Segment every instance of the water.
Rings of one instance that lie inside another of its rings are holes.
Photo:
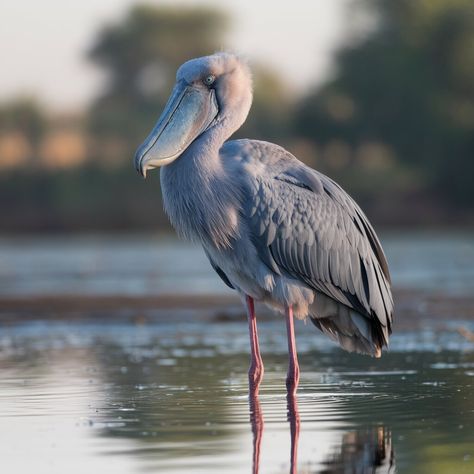
[[[473,288],[474,248],[470,235],[440,235],[428,237],[387,235],[384,239],[396,287],[437,295],[444,304],[446,317],[429,320],[430,308],[417,324],[399,326],[392,339],[391,350],[380,360],[344,353],[317,332],[311,324],[296,323],[297,342],[302,373],[296,405],[287,401],[284,383],[287,362],[285,326],[280,319],[259,321],[260,341],[266,369],[258,404],[250,410],[247,390],[248,338],[244,315],[224,319],[211,314],[193,318],[193,311],[181,312],[179,308],[165,309],[156,317],[135,307],[127,318],[113,308],[103,314],[51,315],[30,308],[17,314],[2,303],[2,298],[46,295],[86,297],[101,295],[129,295],[138,299],[151,294],[226,294],[227,290],[211,272],[198,248],[150,237],[117,238],[89,237],[63,239],[4,239],[0,241],[0,451],[2,471],[18,473],[137,473],[154,472],[187,473],[250,473],[257,456],[260,473],[290,472],[292,448],[298,457],[295,464],[298,473],[474,473],[474,342],[457,331],[462,326],[470,335],[474,330]],[[397,319],[402,321],[410,318],[413,298],[402,304]],[[463,297],[463,315],[451,304]]]
[[[46,294],[58,295],[63,294],[125,294],[137,296],[151,294],[178,293],[184,290],[188,293],[225,294],[233,293],[213,273],[201,247],[158,236],[132,236],[128,237],[96,236],[61,236],[37,238],[0,238],[0,296],[26,296]],[[474,234],[419,233],[401,234],[382,234],[382,242],[389,261],[394,286],[400,288],[419,289],[448,292],[452,294],[474,294]]]
[[[251,472],[254,444],[247,397],[248,342],[244,324],[236,323],[161,323],[142,325],[106,323],[46,323],[37,322],[3,329],[0,341],[0,364],[2,372],[0,383],[0,454],[4,472],[68,473],[99,472],[129,473],[152,472],[194,473]],[[314,328],[299,324],[297,328],[302,376],[298,398],[300,425],[297,465],[300,473],[369,472],[378,465],[381,472],[435,472],[470,473],[474,468],[474,353],[460,336],[451,335],[463,350],[449,351],[450,341],[443,335],[434,336],[436,351],[403,350],[403,334],[395,335],[394,350],[379,361],[343,353],[315,334]],[[284,384],[286,364],[284,328],[277,320],[260,324],[261,342],[266,368],[260,399],[264,422],[260,452],[260,473],[289,472],[291,443]]]

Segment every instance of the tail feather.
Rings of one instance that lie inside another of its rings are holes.
[[[361,353],[377,357],[381,357],[382,347],[388,345],[388,330],[379,322],[377,318],[370,318],[348,307],[321,293],[317,293],[314,303],[310,306],[310,315],[312,323],[319,329],[347,351]]]

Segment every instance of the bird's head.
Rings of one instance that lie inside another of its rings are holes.
[[[169,164],[180,156],[196,138],[213,127],[220,127],[226,135],[224,140],[242,125],[246,118],[252,102],[252,81],[249,69],[245,62],[234,54],[221,52],[209,56],[193,59],[183,64],[177,71],[176,82],[170,97],[156,125],[135,154],[135,167],[145,177],[147,170]]]

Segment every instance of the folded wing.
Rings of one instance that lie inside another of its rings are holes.
[[[274,272],[286,274],[303,282],[321,295],[320,301],[316,301],[312,315],[314,324],[335,339],[346,349],[378,354],[382,345],[387,345],[392,323],[393,303],[387,262],[379,241],[372,227],[358,206],[347,193],[329,178],[311,169],[294,159],[286,162],[276,174],[261,174],[250,180],[245,208],[245,214],[253,236],[253,241],[262,259]],[[370,339],[367,344],[374,343],[372,349],[352,347],[349,343],[344,344],[344,335],[350,338],[353,334]],[[331,307],[331,301],[338,304]]]

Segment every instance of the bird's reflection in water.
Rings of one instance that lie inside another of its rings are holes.
[[[323,474],[334,474],[350,472],[356,474],[374,473],[379,474],[395,473],[395,461],[390,430],[382,426],[376,426],[357,430],[352,430],[343,434],[341,442],[326,458],[321,469],[305,471]],[[258,394],[250,392],[249,399],[250,418],[253,436],[253,451],[252,474],[259,474],[261,445],[264,429],[264,418]],[[298,470],[297,463],[298,445],[301,422],[296,394],[287,392],[287,417],[290,429],[290,474],[297,474]]]
[[[350,431],[344,434],[341,444],[337,450],[331,455],[325,463],[325,468],[321,472],[325,474],[332,474],[349,472],[358,474],[373,473],[382,474],[395,473],[395,461],[391,438],[391,431],[381,426],[376,427],[371,427],[364,430]]]
[[[255,474],[257,474],[259,470],[260,458],[260,452],[262,437],[264,429],[264,423],[262,411],[260,402],[257,394],[250,391],[249,394],[249,406],[250,418],[253,436],[253,448],[252,471]]]
[[[300,417],[298,408],[298,404],[295,392],[288,391],[287,396],[287,418],[289,422],[290,426],[291,443],[290,462],[290,474],[295,474],[297,471],[297,459],[298,443],[300,428]]]
[[[250,418],[253,436],[253,455],[252,470],[253,474],[258,474],[259,470],[261,444],[264,428],[264,421],[263,414],[257,391],[250,390],[249,395],[249,404]],[[291,443],[290,460],[290,474],[295,474],[297,471],[297,459],[298,443],[300,428],[300,417],[298,408],[298,404],[296,396],[292,391],[288,391],[287,396],[287,416],[290,426]]]

